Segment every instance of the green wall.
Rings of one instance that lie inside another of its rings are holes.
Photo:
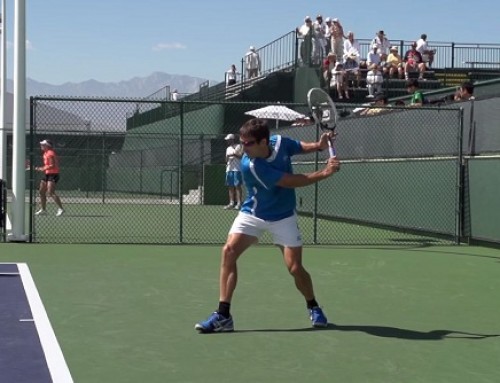
[[[456,228],[456,206],[457,202],[456,161],[439,160],[441,161],[408,161],[396,162],[344,163],[340,172],[319,183],[318,214],[381,225],[395,226],[404,228],[421,230],[454,236]],[[308,187],[297,189],[298,211],[312,214],[314,208],[314,184]],[[296,173],[315,171],[312,165],[300,165],[293,168]],[[380,200],[380,195],[384,195],[384,202]]]
[[[468,183],[469,193],[468,198],[470,205],[470,235],[474,239],[500,242],[500,158],[494,158],[482,159],[479,157],[470,159],[468,161],[469,185]]]

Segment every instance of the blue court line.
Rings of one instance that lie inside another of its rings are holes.
[[[9,264],[0,264],[0,369],[1,373],[0,382],[5,383],[74,383],[40,297],[27,264],[21,263],[11,263]]]

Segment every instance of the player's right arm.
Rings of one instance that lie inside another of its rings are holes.
[[[307,186],[320,181],[329,177],[333,174],[340,170],[340,161],[335,157],[329,159],[326,165],[323,169],[310,173],[296,174],[284,173],[280,180],[275,184],[278,186],[288,188],[295,188]]]

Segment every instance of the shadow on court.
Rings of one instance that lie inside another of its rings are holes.
[[[500,334],[483,334],[449,330],[434,330],[427,332],[384,326],[360,325],[337,325],[330,322],[326,328],[312,328],[312,327],[292,329],[264,329],[242,330],[235,330],[235,333],[266,332],[300,332],[323,331],[363,332],[369,335],[387,338],[393,338],[413,340],[429,340],[460,339],[465,339],[476,340],[494,337],[500,337]]]

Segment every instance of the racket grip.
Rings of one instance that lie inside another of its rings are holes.
[[[336,150],[332,141],[332,139],[330,139],[328,140],[329,152],[330,158],[336,157]]]

